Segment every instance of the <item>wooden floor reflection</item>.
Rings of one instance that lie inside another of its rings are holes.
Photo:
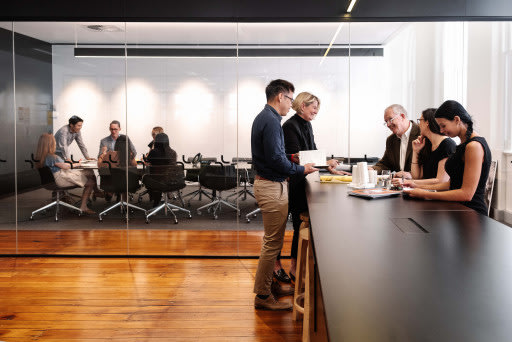
[[[256,311],[253,306],[254,295],[252,291],[257,260],[249,259],[103,258],[75,258],[5,257],[0,259],[0,340],[13,342],[38,341],[53,342],[96,341],[151,342],[182,341],[301,341],[301,323],[293,322],[291,312]],[[283,260],[286,267],[290,260]]]
[[[217,257],[226,256],[230,257],[241,256],[259,256],[263,231],[225,231],[203,230],[158,230],[142,229],[92,230],[18,230],[17,235],[15,230],[0,230],[0,254],[38,254],[61,255],[84,255],[88,256],[101,255],[184,256],[213,256]],[[293,231],[286,231],[282,255],[289,256]]]

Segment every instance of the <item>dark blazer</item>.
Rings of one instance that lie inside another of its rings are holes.
[[[311,123],[303,119],[297,114],[295,114],[283,124],[282,128],[283,130],[286,154],[294,154],[300,151],[311,150],[316,150],[317,148],[315,142]],[[304,174],[296,174],[289,177],[289,209],[298,212],[306,211],[308,209],[305,191],[305,185],[306,183]]]
[[[395,134],[391,134],[386,141],[386,149],[384,155],[373,167],[374,169],[379,171],[386,170],[396,171],[396,172],[400,171],[400,149],[401,141]],[[419,126],[412,121],[410,121],[412,125],[407,147],[405,164],[404,165],[404,171],[410,172],[411,168],[412,156],[412,142],[420,135],[420,131]]]

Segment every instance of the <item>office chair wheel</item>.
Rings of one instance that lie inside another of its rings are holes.
[[[191,219],[192,217],[190,213],[188,215],[188,219]]]
[[[149,218],[148,220],[147,218],[145,221],[146,224],[149,224],[150,222]]]
[[[198,210],[197,213],[198,215],[202,215],[202,212]]]
[[[176,218],[174,221],[175,224],[178,224],[178,220]]]
[[[104,219],[100,218],[97,220],[101,223],[104,221],[102,220]]]
[[[55,222],[58,222],[59,221],[58,218],[55,218]]]
[[[257,214],[253,214],[253,217],[256,218],[257,216]]]
[[[29,219],[31,221],[35,220],[34,219],[32,215]]]
[[[215,215],[213,216],[214,220],[217,220],[219,218],[217,217],[219,216]]]
[[[251,220],[248,218],[246,218],[246,223],[250,223]]]

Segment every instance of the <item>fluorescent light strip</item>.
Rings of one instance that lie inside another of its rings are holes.
[[[340,23],[329,45],[321,60],[319,65],[322,65],[333,44],[337,37],[343,25],[343,23]]]
[[[350,13],[352,10],[357,0],[351,0],[351,1],[348,8],[347,9],[347,13]]]

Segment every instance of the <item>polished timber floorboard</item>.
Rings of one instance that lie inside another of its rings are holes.
[[[262,231],[227,231],[205,230],[191,230],[107,229],[102,230],[93,229],[89,230],[17,230],[0,230],[0,254],[7,255],[20,254],[77,255],[94,256],[107,255],[160,256],[211,256],[218,257],[259,256],[263,233]],[[287,229],[282,252],[284,256],[289,256],[293,231]]]
[[[300,341],[302,324],[293,321],[291,312],[256,311],[253,307],[253,297],[252,290],[257,263],[256,259],[186,259],[164,258],[60,258],[4,257],[0,259],[0,341],[20,342],[33,341],[59,342],[90,341],[154,342],[173,341]],[[283,260],[284,265],[288,266],[288,260]]]

